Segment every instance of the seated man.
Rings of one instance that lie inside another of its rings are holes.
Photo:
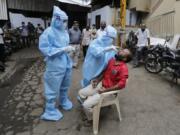
[[[128,68],[126,64],[124,63],[129,61],[131,57],[131,54],[129,50],[127,49],[126,49],[119,51],[115,56],[115,58],[111,58],[106,68],[102,74],[98,77],[92,80],[91,79],[91,84],[84,88],[79,91],[79,93],[78,100],[82,103],[83,107],[85,110],[85,112],[91,112],[93,106],[95,106],[99,102],[101,94],[105,92],[117,90],[125,88],[126,84],[126,81],[128,77]],[[90,118],[88,117],[88,119],[92,119]]]

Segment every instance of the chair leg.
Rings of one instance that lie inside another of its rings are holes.
[[[122,119],[120,109],[119,101],[117,99],[115,105],[116,103],[116,106],[119,118],[120,121],[122,121]]]
[[[93,109],[93,131],[94,135],[97,135],[98,133],[99,122],[100,110],[99,106],[98,105],[94,107],[96,108]]]

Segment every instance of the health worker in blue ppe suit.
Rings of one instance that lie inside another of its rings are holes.
[[[105,32],[106,30],[105,35],[102,36],[92,41],[89,47],[87,54],[85,58],[85,60],[83,64],[82,75],[83,73],[83,78],[81,81],[82,88],[83,87],[85,87],[90,84],[92,79],[96,78],[97,76],[101,74],[101,73],[105,68],[107,66],[108,62],[116,53],[116,48],[113,44],[117,36],[117,32],[116,29],[109,25],[108,27],[107,25]]]
[[[44,54],[46,63],[46,70],[44,74],[44,85],[46,102],[45,106],[45,110],[43,114],[41,115],[41,119],[48,120],[56,121],[61,119],[63,116],[61,112],[56,108],[56,103],[57,99],[59,101],[59,105],[65,110],[70,110],[73,106],[71,101],[68,98],[68,90],[70,85],[72,69],[72,61],[67,53],[74,50],[73,49],[69,44],[69,36],[67,30],[66,31],[68,17],[65,12],[64,12],[58,8],[59,7],[54,6],[53,16],[52,19],[51,26],[47,28],[44,32],[40,37],[39,43],[39,47],[40,51]]]

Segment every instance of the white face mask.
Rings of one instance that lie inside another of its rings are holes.
[[[65,22],[63,24],[64,28],[67,28],[68,24],[69,23]]]

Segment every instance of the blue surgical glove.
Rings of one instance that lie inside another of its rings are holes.
[[[105,48],[104,47],[104,51],[108,51],[113,50],[117,52],[118,51],[116,47],[114,45],[110,45],[112,46],[109,46]]]

